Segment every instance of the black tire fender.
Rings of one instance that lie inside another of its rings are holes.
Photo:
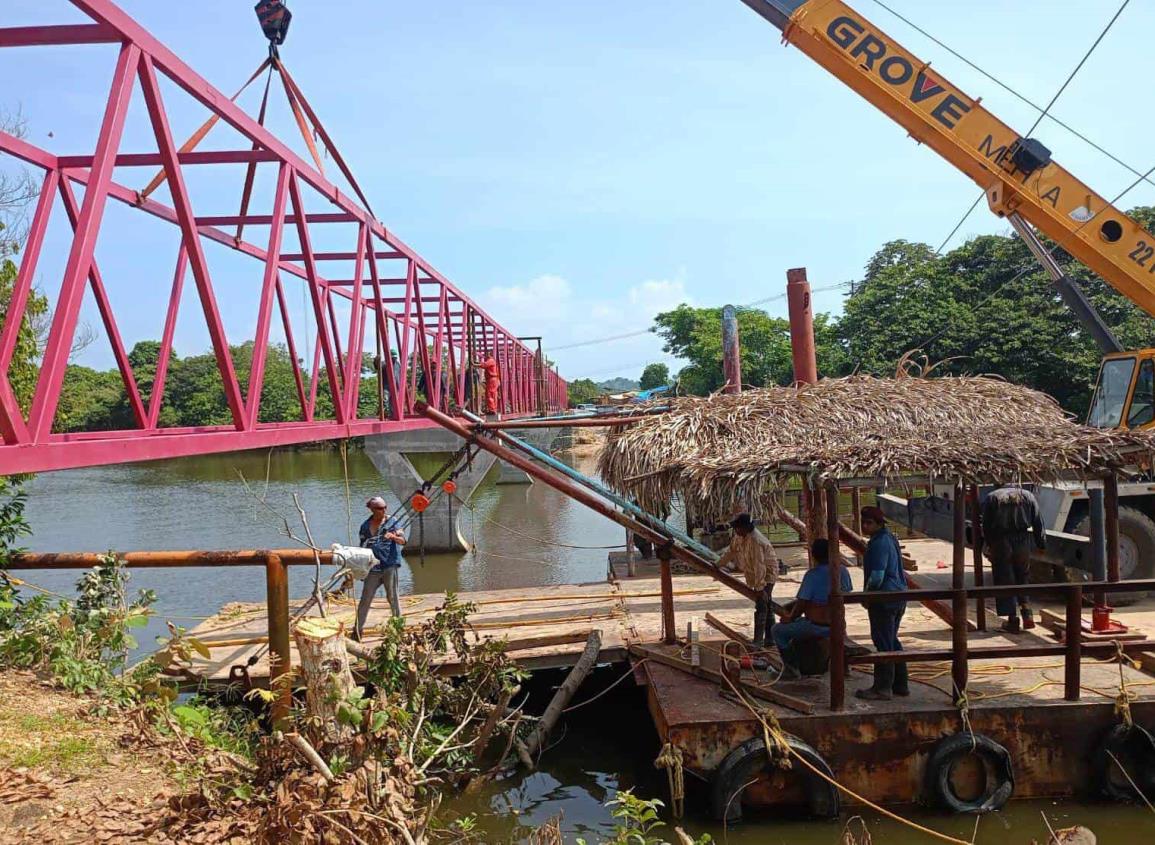
[[[1008,751],[1000,744],[982,734],[957,733],[940,740],[933,748],[926,764],[925,777],[926,790],[931,801],[939,807],[959,814],[979,814],[1000,810],[1014,794],[1014,780],[1012,760]],[[983,794],[974,800],[964,800],[955,793],[951,783],[951,774],[955,764],[960,760],[973,754],[977,755],[983,762],[988,774],[986,787]]]
[[[739,821],[742,816],[742,791],[770,762],[764,742],[761,738],[752,738],[731,751],[715,771],[711,780],[711,806],[715,820],[731,823]],[[807,797],[807,807],[812,817],[824,819],[837,818],[840,812],[840,798],[837,788],[794,759],[792,768],[804,781],[804,791]],[[817,751],[796,737],[786,735],[787,744],[796,754],[833,780],[833,771]]]
[[[1131,802],[1141,799],[1125,777],[1120,780],[1111,776],[1116,768],[1112,754],[1144,794],[1150,795],[1155,788],[1155,740],[1149,732],[1139,725],[1118,724],[1107,730],[1095,749],[1092,765],[1093,787],[1102,796],[1119,802]]]

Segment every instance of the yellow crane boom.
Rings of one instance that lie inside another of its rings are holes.
[[[925,144],[975,181],[984,191],[992,211],[1008,219],[1033,248],[1038,246],[1034,233],[1021,224],[1024,219],[1086,265],[1120,293],[1155,317],[1155,237],[1051,159],[1051,152],[1036,139],[1022,137],[967,94],[841,0],[742,0],[746,5],[779,28],[786,43],[791,43],[903,127],[915,140]]]

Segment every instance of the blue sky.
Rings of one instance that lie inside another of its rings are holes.
[[[978,193],[975,186],[793,48],[782,48],[778,32],[736,0],[551,3],[499,0],[473,4],[387,0],[289,0],[296,17],[283,55],[364,185],[379,218],[514,331],[546,335],[546,349],[645,329],[654,313],[682,301],[709,306],[761,300],[784,292],[786,268],[805,265],[815,288],[853,280],[878,246],[894,237],[940,243]],[[1035,101],[1047,102],[1117,7],[1117,2],[887,1]],[[1134,1],[1053,111],[1141,171],[1152,165],[1155,113],[1146,95],[1155,7]],[[0,50],[1,105],[22,107],[31,139],[59,153],[90,153],[115,55],[108,47]],[[264,44],[248,0],[122,0],[120,5],[219,88],[231,94],[262,59]],[[173,233],[124,208],[111,212],[98,254],[127,341],[159,336],[176,243]],[[1036,114],[868,0],[858,0],[860,11],[1016,127],[1028,128]],[[632,375],[662,356],[657,338],[643,337],[560,350],[553,355],[568,378]],[[217,252],[217,286],[231,342],[251,336],[260,265]],[[1131,183],[1133,176],[1049,121],[1036,133],[1066,166],[1107,196]],[[2,0],[1,26],[79,20],[67,0]],[[234,213],[238,180],[203,176],[195,185],[198,213]],[[208,348],[194,301],[186,296],[176,345],[182,355]],[[56,226],[38,279],[45,291],[54,291],[66,235]],[[178,134],[190,132],[204,114],[174,91],[168,102]],[[955,239],[1005,228],[980,207]],[[144,150],[147,138],[138,101],[124,149]],[[101,339],[79,357],[84,362],[107,367],[112,359]],[[270,122],[284,139],[294,134],[282,102]],[[1155,188],[1143,185],[1122,204],[1155,203]],[[820,310],[839,311],[841,294],[829,291],[815,298]],[[150,174],[138,170],[123,181],[142,185]],[[241,103],[255,111],[258,95],[251,92]],[[209,147],[228,145],[223,133]]]

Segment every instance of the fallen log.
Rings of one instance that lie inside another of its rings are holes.
[[[564,709],[596,663],[601,647],[600,631],[595,630],[590,633],[584,651],[561,686],[557,690],[541,719],[525,743],[524,755],[519,747],[518,752],[524,763],[531,764],[560,717]]]

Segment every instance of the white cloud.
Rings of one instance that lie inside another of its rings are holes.
[[[683,279],[650,279],[627,288],[615,296],[582,296],[581,287],[556,274],[544,274],[521,285],[495,286],[479,298],[495,319],[521,334],[541,334],[551,358],[558,362],[563,376],[569,379],[592,377],[599,379],[620,375],[636,378],[646,363],[662,361],[677,369],[676,361],[663,353],[661,339],[645,332],[652,326],[654,316],[691,300]]]

